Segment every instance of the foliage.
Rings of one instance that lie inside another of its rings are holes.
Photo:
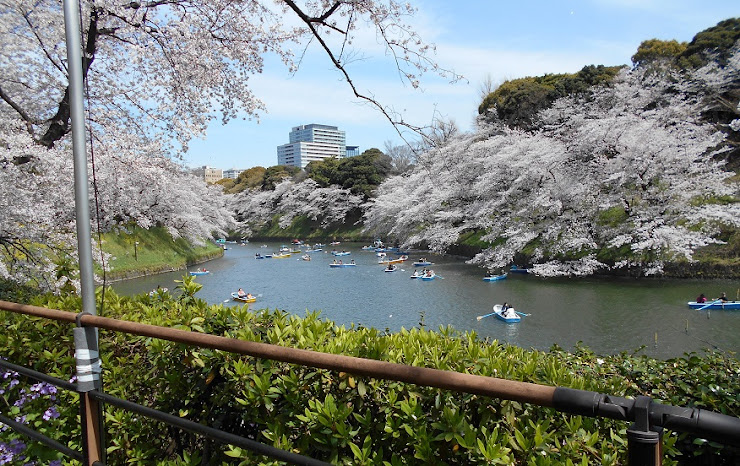
[[[342,159],[332,159],[310,162],[306,168],[309,177],[318,183],[318,185],[325,188],[334,185],[350,190],[354,195],[362,195],[367,198],[371,196],[374,189],[387,177],[391,170],[391,159],[377,148],[365,150],[361,155]]]
[[[588,462],[623,464],[626,460],[626,423],[560,414],[552,410],[524,404],[252,358],[148,338],[100,332],[106,393],[305,455],[340,464],[557,464]],[[156,296],[121,297],[108,290],[101,312],[106,316],[253,341],[509,379],[589,390],[620,396],[648,395],[666,404],[701,407],[735,416],[740,415],[740,401],[735,396],[740,388],[740,365],[734,355],[712,352],[663,361],[632,355],[599,356],[582,347],[570,354],[555,346],[550,352],[530,351],[492,341],[480,341],[473,332],[462,334],[447,326],[434,331],[413,328],[392,334],[361,327],[341,328],[311,312],[302,318],[279,311],[251,311],[245,306],[209,306],[195,296],[198,286],[192,277],[184,277],[180,286],[183,296],[175,300],[167,292]],[[198,464],[240,460],[242,465],[263,461],[252,453],[220,445],[106,405],[108,464],[150,464],[153,460],[174,464]],[[9,331],[0,334],[0,350],[9,360],[67,379],[74,369],[69,326],[4,312]],[[685,454],[718,453],[717,464],[734,464],[738,451],[715,444],[692,445],[692,438],[667,432],[664,442],[667,464],[674,464],[677,446]],[[79,299],[50,297],[33,304],[77,312],[81,307]],[[78,423],[64,422],[55,436],[63,443],[76,447]],[[57,403],[61,419],[74,419],[74,402]]]
[[[638,47],[637,52],[633,55],[631,59],[634,66],[644,66],[648,63],[653,64],[660,61],[673,62],[687,49],[687,43],[680,43],[675,40],[666,41],[657,39],[651,39],[642,42]]]
[[[740,37],[740,18],[732,18],[720,22],[715,26],[709,28],[697,34],[687,46],[685,50],[679,55],[678,60],[682,67],[699,68],[706,65],[711,60],[717,60],[722,67],[727,64],[734,52],[734,48]]]
[[[622,67],[611,67],[588,65],[575,74],[549,74],[539,77],[529,77],[505,81],[496,90],[485,97],[478,109],[478,113],[485,116],[490,110],[495,110],[497,118],[512,127],[517,127],[526,129],[531,128],[534,122],[534,118],[538,112],[548,107],[556,100],[562,97],[587,95],[590,91],[591,87],[608,84]]]
[[[10,280],[0,278],[0,300],[12,302],[23,303],[29,302],[31,297],[37,295],[39,291],[38,288],[33,287],[16,283]]]
[[[623,71],[606,86],[591,87],[588,98],[578,93],[560,98],[536,115],[537,131],[527,131],[509,127],[509,120],[483,119],[475,132],[456,136],[420,155],[412,172],[389,178],[379,187],[365,214],[365,227],[374,234],[399,240],[404,246],[427,245],[435,251],[446,251],[471,231],[486,231],[480,241],[492,243],[472,260],[490,270],[505,267],[523,254],[534,272],[546,276],[604,273],[661,274],[668,262],[692,262],[698,249],[729,240],[722,232],[740,228],[740,205],[733,200],[738,198],[738,178],[724,163],[737,140],[720,131],[703,113],[718,106],[737,107],[740,94],[728,101],[740,68],[740,46],[724,67],[714,62],[690,73],[669,68],[658,74],[642,67]],[[548,75],[540,80],[529,78],[518,83],[543,89],[556,89],[565,78]],[[512,81],[499,89],[516,91]]]
[[[30,383],[14,371],[5,370],[2,376],[2,387],[0,393],[3,398],[3,413],[8,412],[13,420],[27,425],[36,431],[51,438],[61,427],[64,420],[60,418],[57,402],[57,387],[45,382]],[[0,464],[37,464],[36,461],[41,461],[45,464],[61,466],[62,454],[35,442],[29,442],[26,438],[15,433],[7,426],[0,424],[0,429],[3,439],[0,443]],[[69,397],[63,397],[64,401],[69,402]]]
[[[270,191],[275,190],[276,186],[282,182],[290,179],[300,172],[300,168],[294,166],[278,165],[277,166],[273,166],[266,169],[262,180],[261,189],[264,191]]]

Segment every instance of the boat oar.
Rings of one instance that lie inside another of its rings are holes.
[[[521,312],[517,311],[515,311],[518,315],[526,317],[527,316],[531,316],[531,314]]]
[[[698,309],[696,310],[703,310],[713,305],[721,302],[722,301],[718,299],[705,305]]]
[[[486,317],[488,317],[492,315],[496,314],[496,312],[494,312],[484,315],[482,315],[477,317],[477,321],[478,319],[479,321]]]

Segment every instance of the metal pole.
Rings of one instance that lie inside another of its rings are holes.
[[[69,81],[69,96],[74,164],[76,224],[82,304],[83,312],[96,315],[94,281],[91,240],[87,161],[85,135],[83,80],[79,6],[79,0],[63,0]],[[100,387],[99,369],[93,369],[92,375],[88,369],[96,364],[86,364],[83,377],[80,372],[80,361],[98,361],[98,341],[96,328],[83,329],[79,328],[80,334],[75,336],[76,356],[78,363],[78,379],[91,378],[91,382],[78,383],[81,389],[81,420],[83,424],[83,453],[85,465],[91,465],[105,460],[102,445],[102,409],[97,401],[89,398],[87,391]],[[86,330],[89,343],[83,348],[78,343]]]
[[[76,224],[83,311],[96,315],[94,281],[93,277],[88,180],[85,133],[83,80],[81,48],[79,6],[78,0],[64,0],[64,9],[69,81],[72,140],[73,144],[75,190]]]

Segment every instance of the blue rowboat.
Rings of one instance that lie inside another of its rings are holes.
[[[483,277],[483,280],[486,281],[497,281],[501,280],[506,279],[508,275],[507,273],[503,273],[503,274],[493,276],[489,276]]]
[[[687,302],[688,306],[693,309],[699,309],[722,310],[740,310],[740,301],[728,301],[724,302],[717,300],[713,301],[709,301],[705,303],[693,302]]]
[[[419,266],[426,266],[433,265],[433,263],[429,261],[416,261],[418,262],[413,262],[413,265],[418,267]]]
[[[353,267],[357,266],[355,265],[357,264],[351,263],[344,263],[340,264],[330,263],[329,266],[333,268]]]
[[[521,321],[521,317],[514,309],[510,307],[503,311],[503,305],[497,304],[492,307],[495,315],[498,319],[508,323],[517,323]]]
[[[196,276],[205,275],[210,273],[210,271],[191,271],[188,273],[192,276]]]
[[[515,273],[528,274],[529,272],[527,268],[519,268],[518,266],[514,265],[510,268],[510,272]]]

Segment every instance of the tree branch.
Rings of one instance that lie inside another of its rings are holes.
[[[69,85],[65,90],[64,95],[58,106],[56,114],[48,120],[50,124],[45,133],[39,141],[43,145],[48,148],[52,148],[56,142],[69,132],[71,113],[69,101]],[[87,77],[88,72],[95,57],[96,48],[99,32],[97,28],[98,22],[99,11],[94,9],[91,13],[86,45],[82,59],[82,64],[83,80]]]
[[[33,125],[39,123],[33,119],[15,102],[7,95],[0,86],[0,98],[13,108],[20,116],[25,122],[28,133],[32,136],[34,135],[33,129]]]

